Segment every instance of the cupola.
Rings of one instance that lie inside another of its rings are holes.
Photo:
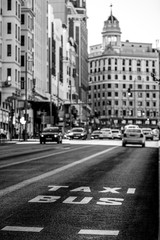
[[[121,51],[120,50],[121,44],[121,30],[119,26],[119,22],[112,14],[112,10],[111,8],[111,13],[109,17],[105,22],[104,20],[104,25],[102,33],[102,45],[103,51],[105,51],[109,48],[111,48],[117,52]],[[112,5],[111,6],[112,8]]]

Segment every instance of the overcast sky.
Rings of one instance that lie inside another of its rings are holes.
[[[131,42],[152,43],[154,48],[156,45],[156,40],[159,40],[159,47],[160,45],[160,0],[101,0],[86,0],[87,6],[87,13],[88,19],[87,23],[88,31],[88,45],[90,46],[96,44],[102,44],[102,36],[101,34],[105,20],[107,20],[110,14],[111,10],[110,4],[112,4],[112,14],[116,17],[119,22],[122,34],[121,35],[121,40],[124,41],[128,40]]]

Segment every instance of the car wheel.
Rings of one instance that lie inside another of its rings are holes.
[[[145,147],[145,143],[142,143],[142,147]]]

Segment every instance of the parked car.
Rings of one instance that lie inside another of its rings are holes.
[[[154,137],[153,132],[151,128],[142,128],[142,130],[146,138],[146,141],[148,139],[153,140]]]
[[[118,129],[111,129],[112,133],[113,139],[122,139],[122,134],[120,130]]]
[[[111,129],[106,130],[108,129],[104,130],[101,129],[101,134],[99,135],[99,139],[106,139],[104,138],[109,139],[113,139],[113,135]]]
[[[122,146],[126,146],[126,144],[139,144],[143,146],[141,147],[145,147],[145,136],[141,128],[127,128],[124,133],[122,139]]]
[[[99,139],[100,134],[102,134],[102,131],[98,130],[96,130],[91,133],[91,137],[89,138],[94,139]]]
[[[73,127],[67,135],[69,139],[80,139],[84,140],[87,139],[87,130],[86,132],[85,128],[79,127],[75,127],[74,129]]]
[[[57,144],[62,143],[62,132],[60,128],[58,127],[46,127],[48,128],[44,128],[42,132],[40,134],[40,144],[44,143],[45,144],[47,142],[55,142],[59,143]]]

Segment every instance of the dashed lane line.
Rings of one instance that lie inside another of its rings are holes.
[[[5,231],[9,231],[24,232],[37,232],[37,233],[42,231],[43,229],[44,228],[36,227],[27,227],[13,226],[7,226],[3,228],[0,230]]]
[[[101,235],[106,236],[104,235],[109,236],[118,236],[119,232],[118,230],[97,230],[85,229],[81,229],[78,234],[85,235]]]
[[[53,170],[40,175],[27,180],[26,180],[14,185],[1,190],[0,191],[0,197],[6,196],[5,195],[20,189],[38,181],[39,181],[48,177],[50,177],[65,170],[70,168],[87,161],[91,160],[91,159],[106,153],[113,150],[114,149],[119,147],[117,146],[115,146],[97,153],[89,156],[85,158],[79,160],[71,163],[59,168]],[[59,152],[58,154],[60,154]]]

